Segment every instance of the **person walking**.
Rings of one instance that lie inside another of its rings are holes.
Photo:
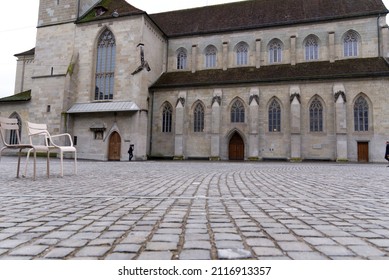
[[[389,163],[389,139],[386,143],[386,147],[385,158]],[[388,168],[389,166],[389,165],[387,166]]]
[[[128,152],[129,156],[129,161],[131,161],[133,157],[134,145],[130,145]]]

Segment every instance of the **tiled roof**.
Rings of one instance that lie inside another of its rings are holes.
[[[218,86],[238,84],[254,84],[280,82],[332,79],[338,79],[357,78],[381,76],[389,77],[389,64],[384,58],[364,58],[362,59],[349,59],[341,60],[331,63],[329,61],[300,63],[293,66],[289,64],[284,64],[264,66],[259,68],[253,67],[245,67],[231,68],[225,71],[221,69],[207,70],[198,71],[194,73],[190,71],[181,71],[164,73],[151,87],[152,90],[161,89],[183,87],[189,87]]]
[[[116,10],[118,17],[127,16],[132,15],[145,14],[145,12],[131,5],[124,0],[102,0],[95,5],[95,7],[102,7],[106,9],[106,11],[103,15],[97,16],[95,14],[95,8],[90,11],[77,21],[77,23],[81,23],[100,20],[106,19],[113,18],[113,14]]]
[[[31,90],[30,90],[23,92],[6,97],[0,99],[0,103],[17,102],[23,102],[30,101],[31,99]]]
[[[13,55],[16,57],[25,56],[31,56],[35,55],[35,48],[33,48],[29,50],[18,54]]]
[[[137,111],[141,109],[133,102],[127,101],[118,102],[120,101],[116,102],[106,102],[84,103],[77,103],[72,106],[68,111],[67,113],[71,114],[82,113],[86,113],[107,112],[118,112],[133,111]]]
[[[255,28],[285,25],[290,24],[313,22],[342,18],[371,15],[386,14],[388,11],[381,0],[252,0],[212,6],[208,6],[199,8],[152,14],[150,16],[167,36],[171,37],[180,36],[243,30]]]

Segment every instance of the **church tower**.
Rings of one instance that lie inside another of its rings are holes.
[[[39,14],[38,27],[41,27],[49,25],[61,24],[75,21],[81,16],[90,10],[94,5],[101,0],[40,0]]]

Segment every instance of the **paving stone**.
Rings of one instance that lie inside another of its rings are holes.
[[[24,240],[8,239],[7,240],[1,241],[0,244],[0,248],[2,248],[9,249],[18,247],[20,245],[28,242],[28,240]]]
[[[181,260],[209,260],[211,259],[211,255],[209,250],[195,250],[189,249],[191,250],[185,249],[180,253],[179,258]]]
[[[305,251],[301,252],[288,252],[288,256],[292,258],[294,260],[328,260],[328,257],[322,255],[317,252],[308,251]]]
[[[70,239],[83,240],[91,240],[95,239],[100,236],[100,233],[83,232],[79,233],[78,233],[71,236]]]
[[[49,246],[39,245],[28,245],[21,247],[14,250],[10,251],[9,255],[14,256],[35,256],[40,254],[45,251],[48,247]]]
[[[334,240],[339,243],[343,245],[367,245],[367,243],[363,240],[361,238],[353,237],[333,237],[333,241]]]
[[[145,252],[141,253],[137,259],[140,260],[171,260],[172,258],[172,253],[170,252],[168,252],[164,251],[166,252]]]
[[[184,245],[184,249],[211,249],[211,243],[208,241],[185,241]]]
[[[237,234],[218,233],[215,233],[215,239],[216,241],[227,240],[238,241],[243,239]]]
[[[85,246],[88,242],[88,240],[74,239],[66,239],[57,244],[59,245],[57,246],[64,247],[79,248]]]
[[[252,248],[256,255],[260,257],[269,256],[284,256],[283,252],[279,249],[274,247],[254,247]]]
[[[105,257],[105,260],[131,260],[136,256],[135,254],[125,253],[112,253],[114,254],[110,254]]]
[[[281,249],[285,251],[300,251],[298,252],[304,251],[309,252],[307,251],[312,251],[312,250],[309,246],[304,243],[300,242],[278,242],[278,247],[279,245]]]
[[[389,247],[389,239],[369,239],[368,241],[376,245],[376,246],[385,247]]]
[[[385,256],[386,254],[385,252],[377,249],[371,246],[365,245],[350,245],[352,246],[348,246],[348,248],[359,256],[366,257],[375,258],[373,257]]]
[[[247,259],[252,258],[252,255],[250,251],[242,249],[220,249],[216,252],[218,252],[218,255],[219,259]]]
[[[48,234],[44,236],[44,238],[53,239],[66,239],[70,237],[76,233],[73,231],[56,231],[54,232],[48,233]]]
[[[244,248],[244,244],[240,241],[232,241],[222,240],[220,241],[216,241],[216,247],[219,249],[242,249]]]
[[[179,241],[179,235],[163,234],[154,234],[151,241],[153,242],[157,241],[168,242],[178,243]]]
[[[73,248],[52,248],[45,256],[44,254],[44,258],[55,259],[63,259],[65,258],[73,252],[74,252],[75,249]]]
[[[137,244],[119,244],[115,246],[114,251],[114,252],[123,253],[135,253],[139,251],[141,247],[141,245]]]
[[[315,248],[324,254],[331,257],[336,256],[355,256],[355,254],[353,252],[346,248],[341,246],[327,245],[323,245],[319,246],[316,246]]]
[[[336,245],[335,241],[329,238],[325,237],[307,237],[303,239],[308,243],[314,246],[321,245]],[[336,238],[335,239],[336,241]]]
[[[108,246],[88,246],[80,249],[75,255],[77,257],[101,257],[107,253],[111,248]]]
[[[153,251],[160,251],[175,250],[177,247],[177,243],[167,242],[148,242],[146,246],[146,250]]]
[[[276,244],[271,240],[266,238],[249,238],[251,239],[246,239],[246,241],[249,246],[256,247],[272,247]]]

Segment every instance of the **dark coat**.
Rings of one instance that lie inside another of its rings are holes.
[[[385,159],[389,161],[389,144],[386,145]]]

